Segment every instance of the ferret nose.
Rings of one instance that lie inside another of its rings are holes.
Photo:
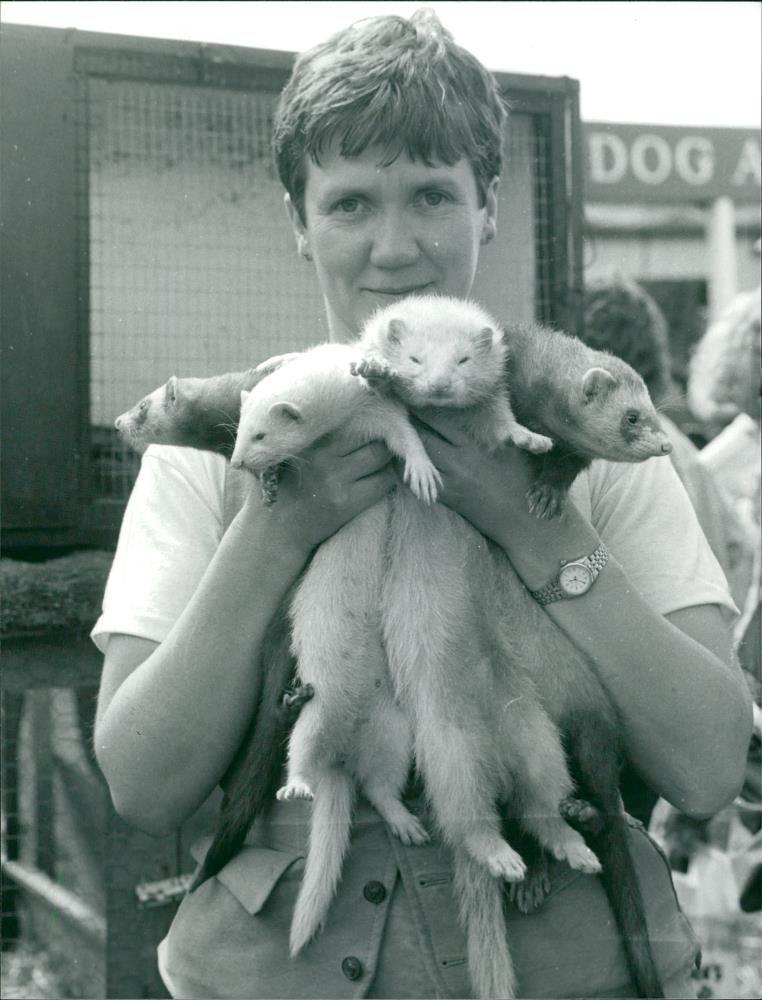
[[[430,390],[434,393],[440,393],[448,391],[451,387],[451,379],[445,376],[431,379],[430,386]]]
[[[661,450],[663,454],[667,455],[671,453],[673,449],[673,445],[669,442],[663,442],[661,446]]]
[[[234,468],[239,469],[243,467],[243,462],[240,458],[232,457],[230,463],[231,467]]]

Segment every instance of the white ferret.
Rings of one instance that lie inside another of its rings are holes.
[[[412,739],[408,719],[395,700],[382,647],[379,607],[388,507],[383,502],[363,512],[319,546],[296,591],[290,610],[293,648],[301,684],[312,684],[315,694],[302,708],[289,739],[287,784],[277,793],[280,799],[314,798],[309,852],[291,926],[290,951],[296,955],[320,928],[334,895],[349,840],[352,807],[357,783],[394,833],[406,844],[425,842],[429,837],[419,821],[399,799],[410,769]],[[351,374],[350,367],[362,357],[354,346],[325,343],[300,355],[259,383],[251,392],[242,391],[241,415],[231,463],[258,473],[296,457],[323,435],[339,428],[356,435],[357,444],[382,438],[393,453],[405,459],[405,478],[416,496],[429,503],[436,497],[439,478],[401,404],[370,391],[364,380]]]
[[[451,544],[441,522],[456,516],[442,507],[425,507],[404,490],[391,506],[392,528],[387,550],[389,505],[379,503],[320,546],[298,590],[290,612],[300,681],[312,685],[316,694],[302,709],[289,741],[289,780],[278,796],[283,799],[314,796],[310,847],[291,931],[291,953],[297,953],[323,922],[336,887],[349,837],[355,782],[399,837],[409,843],[422,843],[427,834],[399,800],[410,762],[411,739],[436,820],[454,851],[456,884],[469,937],[469,961],[476,990],[483,996],[512,996],[514,979],[502,912],[502,881],[523,879],[525,863],[501,835],[497,802],[510,800],[523,823],[553,854],[586,871],[598,871],[598,861],[559,813],[559,805],[572,789],[558,731],[539,704],[526,670],[511,668],[488,620],[499,615],[483,592],[497,593],[485,578],[484,540],[466,524]],[[480,440],[494,444],[511,439],[542,452],[551,442],[515,423],[502,382],[503,344],[495,323],[472,303],[428,298],[399,303],[374,315],[351,352],[353,368],[369,362],[380,335],[408,335],[410,325],[421,331],[420,354],[428,340],[437,338],[437,348],[424,356],[450,359],[435,374],[438,403],[459,408]],[[339,425],[354,426],[353,406],[369,407],[365,385],[342,408],[349,368],[336,372],[325,348],[318,348],[263,381],[244,401],[233,460],[256,471],[297,454],[318,437]],[[456,366],[458,378],[442,374]]]
[[[623,754],[620,718],[594,668],[532,598],[501,549],[486,543],[466,522],[441,504],[425,511],[402,490],[394,496],[390,528],[391,543],[382,609],[390,668],[397,689],[412,692],[405,700],[422,714],[413,718],[417,758],[430,789],[440,782],[440,801],[452,803],[452,826],[462,823],[465,803],[446,796],[464,759],[461,749],[479,730],[476,701],[458,698],[473,670],[464,666],[462,686],[441,687],[454,678],[440,664],[474,663],[478,657],[468,641],[474,636],[497,643],[494,702],[511,713],[517,704],[503,701],[511,689],[520,695],[519,712],[531,711],[526,723],[529,742],[548,738],[532,720],[534,696],[561,729],[585,797],[596,805],[603,824],[594,844],[602,863],[602,881],[619,929],[630,974],[641,996],[664,996],[651,949],[645,908],[629,843],[628,827],[617,785]],[[489,431],[479,393],[501,392],[509,380],[516,413],[536,432],[552,437],[553,450],[530,458],[539,475],[527,498],[538,516],[553,516],[561,507],[572,480],[595,456],[631,463],[669,454],[670,446],[642,379],[619,358],[592,350],[574,338],[543,328],[517,328],[508,334],[508,349],[490,353],[487,338],[472,338],[482,351],[473,351],[459,333],[468,329],[469,311],[480,322],[472,307],[434,300],[405,301],[365,332],[366,358],[356,369],[409,405],[433,407],[489,446]],[[491,898],[469,858],[459,864],[457,847],[455,871],[459,894],[477,907]],[[474,981],[490,985],[489,955],[473,936],[469,925],[469,954]],[[508,799],[508,811],[531,830],[531,781]],[[444,738],[438,721],[448,712],[456,720],[466,710],[462,728],[450,725]],[[541,843],[547,844],[547,820],[539,817],[534,831]],[[523,665],[530,672],[536,693],[522,689]],[[411,609],[429,628],[409,629]],[[421,577],[444,581],[445,586],[422,589]],[[468,376],[472,366],[482,371],[483,378]],[[547,783],[547,773],[534,773],[535,780]],[[492,979],[493,995],[504,996]],[[471,628],[464,627],[464,614],[471,617]]]
[[[396,694],[411,715],[415,756],[439,827],[453,851],[456,889],[466,921],[471,978],[481,996],[514,996],[515,984],[504,923],[501,879],[514,880],[524,876],[524,863],[503,837],[497,803],[508,804],[508,812],[557,857],[588,873],[601,869],[596,858],[560,815],[560,803],[573,791],[559,732],[539,702],[522,650],[507,643],[498,625],[503,614],[495,595],[502,592],[485,540],[471,525],[441,504],[425,509],[403,490],[393,496],[382,604],[384,642]],[[405,300],[373,316],[360,337],[364,358],[356,370],[382,386],[386,381],[397,397],[412,406],[445,408],[455,421],[482,444],[493,448],[509,439],[536,453],[546,452],[553,442],[517,423],[510,407],[504,372],[507,345],[493,319],[474,303],[430,296]]]

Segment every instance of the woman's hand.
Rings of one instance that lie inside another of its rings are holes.
[[[279,475],[277,500],[266,512],[272,519],[274,528],[283,528],[290,542],[308,553],[355,517],[384,498],[399,482],[391,460],[391,454],[382,442],[375,441],[358,447],[345,433],[338,431],[321,439],[300,455],[292,465],[283,467]],[[261,508],[258,483],[246,503]]]
[[[427,452],[442,476],[443,487],[438,499],[470,522],[484,535],[500,541],[505,532],[506,518],[519,505],[523,505],[522,510],[528,510],[525,497],[533,477],[525,453],[512,445],[503,446],[493,452],[488,451],[475,442],[467,433],[457,426],[458,416],[418,409],[414,416],[414,425]]]

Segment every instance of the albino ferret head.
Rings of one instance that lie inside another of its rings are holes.
[[[493,318],[475,303],[448,297],[422,296],[407,299],[383,309],[372,317],[368,327],[379,351],[395,370],[398,393],[405,402],[414,406],[467,406],[476,404],[493,395],[502,382],[506,349],[502,332]]]
[[[285,461],[300,453],[310,443],[306,438],[306,423],[304,415],[299,406],[286,400],[273,401],[258,394],[243,390],[241,394],[241,411],[235,445],[231,458],[231,466],[238,468],[242,467],[256,473]]]

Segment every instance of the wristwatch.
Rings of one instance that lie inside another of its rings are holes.
[[[589,591],[601,571],[608,561],[609,552],[602,542],[590,555],[569,560],[561,560],[561,567],[555,579],[536,591],[530,591],[531,595],[539,604],[544,605],[560,600],[569,599],[581,596]]]

